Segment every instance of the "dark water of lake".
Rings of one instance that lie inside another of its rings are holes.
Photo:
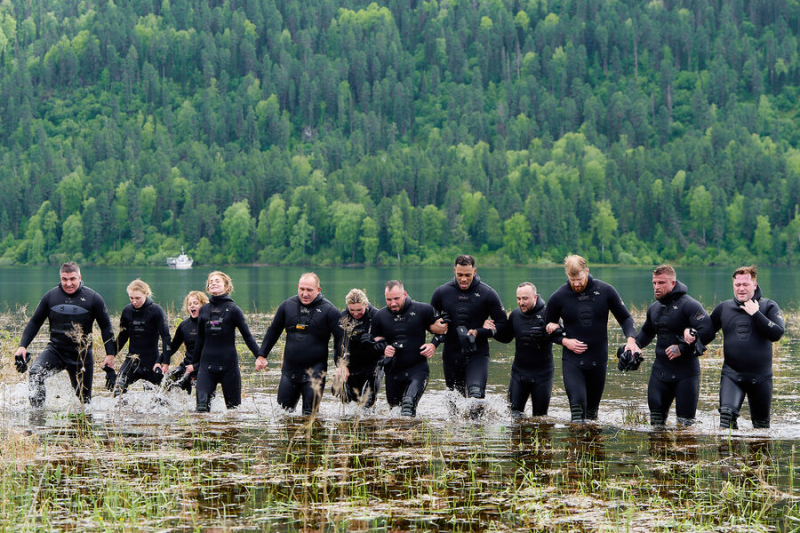
[[[213,267],[199,267],[186,271],[171,270],[165,267],[87,267],[82,270],[84,283],[102,294],[111,313],[119,313],[128,302],[125,289],[129,282],[138,277],[149,283],[155,295],[155,300],[166,309],[180,309],[184,296],[191,290],[204,290],[206,277]],[[324,295],[340,308],[344,307],[344,296],[353,287],[365,289],[373,304],[383,307],[383,286],[389,279],[401,279],[412,299],[427,302],[436,287],[452,278],[452,268],[446,267],[351,268],[323,267],[314,269],[320,277]],[[225,267],[235,286],[234,299],[247,312],[271,312],[285,299],[295,294],[298,277],[307,270],[301,267]],[[58,283],[58,267],[0,267],[0,308],[13,309],[24,304],[32,311],[44,292]],[[516,286],[523,281],[532,281],[545,299],[565,281],[563,267],[514,268],[478,268],[479,275],[499,293],[508,310],[516,305],[515,296]],[[644,267],[590,267],[591,274],[615,286],[628,306],[644,309],[652,300],[651,269]],[[732,297],[731,268],[709,267],[705,268],[678,268],[678,276],[689,288],[690,293],[710,310],[717,302]],[[800,278],[792,268],[763,268],[758,275],[764,296],[774,299],[785,309],[800,307]]]

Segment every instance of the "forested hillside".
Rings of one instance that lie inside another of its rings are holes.
[[[355,0],[3,0],[0,4],[0,258],[2,264],[58,263],[67,258],[103,264],[160,264],[183,246],[201,263],[438,264],[463,251],[479,254],[483,265],[559,261],[568,252],[584,253],[592,262],[652,264],[656,262],[796,264],[800,259],[800,129],[797,118],[800,77],[800,6],[796,0],[526,0],[389,0],[378,4]]]

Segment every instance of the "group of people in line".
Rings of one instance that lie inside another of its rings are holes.
[[[299,278],[296,295],[281,303],[259,346],[247,324],[244,314],[230,296],[234,288],[230,276],[217,270],[208,276],[205,292],[191,291],[183,301],[187,315],[171,339],[166,314],[152,299],[151,287],[137,278],[126,288],[131,302],[123,309],[116,338],[102,297],[82,283],[79,266],[71,261],[60,267],[60,284],[44,295],[24,330],[14,359],[19,372],[28,371],[32,406],[41,408],[45,399],[45,378],[66,369],[76,394],[84,402],[91,401],[93,372],[92,327],[97,322],[105,348],[106,386],[118,397],[139,379],[160,385],[164,379],[190,392],[194,382],[197,411],[206,412],[219,384],[228,409],[240,405],[242,385],[235,335],[237,329],[255,359],[255,371],[267,369],[267,357],[286,332],[277,399],[279,406],[292,412],[301,400],[303,416],[317,411],[328,373],[329,345],[333,337],[334,391],[343,402],[356,402],[367,408],[373,406],[383,383],[389,406],[400,408],[401,415],[414,417],[430,376],[429,361],[442,343],[445,386],[471,400],[471,414],[481,414],[489,372],[489,339],[516,344],[507,398],[513,414],[523,415],[530,400],[532,416],[547,416],[554,382],[553,343],[562,345],[562,374],[573,424],[597,419],[607,374],[609,313],[617,320],[627,341],[617,351],[619,370],[636,370],[643,360],[642,349],[655,340],[655,356],[647,389],[651,425],[664,426],[673,401],[679,426],[694,424],[700,389],[700,357],[721,329],[724,358],[721,374],[719,416],[720,428],[735,428],[742,405],[747,396],[753,428],[769,428],[772,394],[772,344],[781,338],[786,327],[778,304],[762,296],[755,266],[740,267],[733,272],[733,298],[719,303],[710,315],[688,292],[671,265],[658,266],[651,277],[656,302],[649,306],[644,323],[637,333],[633,318],[614,287],[591,276],[585,258],[570,254],[564,263],[567,281],[545,301],[531,282],[520,283],[516,291],[517,307],[508,315],[497,293],[479,278],[473,257],[464,254],[455,259],[453,279],[434,290],[430,304],[412,300],[399,279],[385,283],[385,308],[373,307],[363,290],[353,288],[347,295],[343,312],[323,297],[319,277],[310,271]],[[32,364],[27,349],[45,321],[49,319],[50,341]],[[171,357],[185,345],[185,359],[170,372]],[[116,372],[116,356],[128,343],[128,354]]]

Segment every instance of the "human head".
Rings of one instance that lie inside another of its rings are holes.
[[[740,302],[745,302],[754,298],[757,286],[757,270],[755,265],[741,267],[735,270],[733,274],[733,288],[736,299]]]
[[[454,270],[454,274],[459,287],[462,290],[467,290],[472,283],[477,270],[475,266],[475,261],[473,257],[469,255],[460,255],[455,259]]]
[[[232,279],[228,275],[221,271],[212,271],[207,278],[207,285],[206,283],[207,292],[213,296],[217,296],[232,293],[234,289]]]
[[[517,304],[522,312],[527,313],[533,309],[538,299],[537,289],[533,283],[525,281],[519,284],[516,291]]]
[[[364,291],[360,289],[355,288],[350,290],[345,299],[345,302],[349,313],[353,318],[357,320],[363,317],[369,305],[368,299]]]
[[[298,290],[298,297],[303,305],[309,305],[321,292],[320,281],[318,276],[312,272],[308,272],[301,275],[299,279],[297,288]]]
[[[128,285],[126,290],[132,305],[137,309],[141,308],[144,304],[147,298],[152,296],[152,292],[148,284],[140,279],[137,278]]]
[[[407,292],[405,290],[402,282],[397,280],[391,280],[385,284],[385,297],[387,306],[391,312],[396,313],[400,311],[404,307],[407,296]]]
[[[198,291],[192,291],[185,297],[183,305],[184,309],[191,317],[196,318],[199,313],[199,309],[209,301],[205,293]]]
[[[676,273],[672,265],[662,264],[653,271],[652,281],[655,299],[659,300],[662,299],[672,291],[676,284]]]
[[[82,279],[79,266],[74,262],[70,261],[63,264],[60,268],[60,283],[63,291],[68,294],[74,294],[80,287]]]
[[[589,269],[585,259],[578,255],[569,255],[564,259],[565,272],[571,287],[575,292],[582,292],[588,283],[588,277]]]

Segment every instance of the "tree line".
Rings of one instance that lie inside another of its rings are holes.
[[[132,0],[116,3],[109,0],[5,0],[0,11],[0,264],[54,264],[70,258],[99,264],[159,264],[183,247],[201,263],[440,264],[459,252],[477,253],[484,264],[556,263],[567,253],[580,252],[593,262],[651,264],[666,260],[686,264],[797,263],[800,252],[800,156],[796,109],[800,79],[800,5],[790,0],[717,1],[671,0],[596,2],[589,0],[386,1],[380,4],[354,0]]]

